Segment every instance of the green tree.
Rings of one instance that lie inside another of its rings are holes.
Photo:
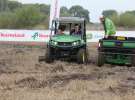
[[[60,16],[65,17],[71,16],[70,15],[68,8],[63,6],[63,7],[60,8]]]
[[[129,27],[127,28],[131,27],[135,27],[135,15],[128,12],[124,12],[126,13],[122,13],[120,16],[120,22],[119,24],[120,26]]]
[[[127,13],[135,15],[135,10],[131,11],[127,11],[124,13]]]
[[[15,21],[16,17],[14,13],[5,12],[1,12],[0,15],[0,28],[14,28],[14,27],[16,23]]]
[[[0,12],[2,12],[8,10],[8,0],[0,0]]]
[[[69,10],[69,11],[71,15],[71,16],[78,17],[82,17],[86,18],[86,19],[89,23],[90,18],[89,17],[89,11],[78,5],[74,6],[72,6]]]
[[[49,15],[50,13],[50,6],[45,4],[40,4],[39,6],[40,12],[45,13],[43,14]]]
[[[8,9],[11,11],[13,11],[18,8],[22,7],[22,4],[16,1],[8,1]]]
[[[102,12],[102,16],[103,15],[107,17],[114,16],[114,15],[118,15],[117,11],[113,10],[105,10]]]
[[[30,28],[36,25],[37,24],[38,24],[44,20],[44,15],[41,14],[39,9],[38,9],[34,7],[29,6],[31,7],[26,7],[17,9],[15,12],[17,19],[16,20],[16,24],[17,26],[15,27],[20,28]]]

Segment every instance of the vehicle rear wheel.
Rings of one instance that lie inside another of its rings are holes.
[[[52,63],[53,62],[53,58],[51,53],[51,49],[48,47],[46,50],[45,57],[45,61],[48,63]]]
[[[104,65],[105,61],[105,58],[103,57],[105,57],[103,53],[99,52],[98,55],[97,61],[97,65],[100,67]]]
[[[77,54],[77,61],[79,64],[83,64],[87,63],[88,59],[87,58],[87,54],[86,56],[87,52],[86,54],[87,51],[84,49],[80,49]]]

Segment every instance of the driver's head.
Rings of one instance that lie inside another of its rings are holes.
[[[103,17],[100,17],[100,21],[102,24],[105,20],[105,16],[101,16]]]
[[[75,31],[79,31],[80,30],[80,26],[78,24],[75,24],[74,28],[75,26]]]
[[[58,30],[58,34],[63,34],[63,33],[65,30],[66,26],[64,25],[59,25]]]

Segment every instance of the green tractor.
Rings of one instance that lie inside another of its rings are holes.
[[[113,36],[109,36],[108,38],[104,38],[100,40],[99,41],[98,54],[97,65],[100,66],[104,65],[105,63],[112,64],[124,65],[131,66],[135,66],[135,38],[131,37],[114,36]]]
[[[48,43],[47,42],[47,47],[46,52],[44,57],[40,57],[39,60],[40,61],[47,61],[45,62],[50,63],[57,59],[73,59],[79,63],[87,63],[88,59],[87,43],[86,38],[86,23],[84,18],[74,17],[60,17],[59,19],[55,19],[52,21],[52,25],[50,39]],[[77,35],[71,33],[72,28],[76,25],[77,23],[80,27],[81,34]],[[66,27],[64,34],[57,34],[58,32],[58,27],[61,25],[65,25]]]

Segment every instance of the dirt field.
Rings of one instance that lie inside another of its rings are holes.
[[[90,63],[87,65],[79,65],[75,63],[70,63],[66,62],[56,61],[52,64],[48,64],[44,62],[40,63],[38,61],[38,56],[40,56],[44,54],[45,50],[45,48],[33,48],[29,47],[4,45],[0,45],[0,100],[135,100],[135,67],[117,66],[106,65],[100,68],[95,65],[96,55],[96,45],[92,44],[89,44],[90,59]]]

